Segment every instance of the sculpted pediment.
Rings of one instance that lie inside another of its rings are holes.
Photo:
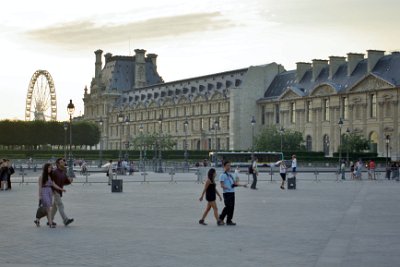
[[[313,92],[309,95],[314,96],[322,96],[334,94],[336,93],[335,89],[331,86],[326,84],[318,86],[312,91]]]
[[[351,88],[348,90],[351,92],[362,92],[367,91],[380,89],[393,88],[394,86],[388,82],[373,75],[369,75],[357,83]]]
[[[301,96],[292,91],[293,90],[287,89],[280,97],[279,99],[281,100],[285,100],[298,98],[301,97]]]

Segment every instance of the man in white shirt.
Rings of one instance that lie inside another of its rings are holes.
[[[292,155],[292,164],[291,164],[293,175],[296,176],[297,161],[296,156],[297,155]]]

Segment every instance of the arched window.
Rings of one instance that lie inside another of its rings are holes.
[[[309,134],[306,138],[306,149],[308,152],[312,151],[312,138]]]
[[[375,131],[371,132],[369,137],[370,145],[370,152],[374,152],[375,153],[377,152],[378,140],[378,135]]]
[[[330,142],[329,137],[328,135],[324,135],[323,140],[323,151],[325,156],[329,156],[329,150]]]

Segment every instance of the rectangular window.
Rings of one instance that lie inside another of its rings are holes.
[[[195,112],[195,106],[192,106],[192,114],[193,116],[196,115]]]
[[[291,122],[294,123],[296,122],[296,105],[294,101],[292,104],[291,102],[291,111],[290,109],[291,113]]]
[[[324,101],[324,119],[325,121],[329,121],[330,116],[329,107],[329,101],[330,100],[326,99]]]
[[[200,114],[203,115],[203,104],[201,104],[200,107]]]
[[[345,120],[349,119],[348,118],[348,98],[344,97],[342,98],[341,109],[341,118]]]
[[[306,113],[307,118],[307,122],[311,122],[312,120],[312,103],[311,101],[307,101],[306,107],[307,115]]]
[[[261,124],[264,125],[265,123],[265,106],[262,106],[262,112],[261,110],[262,114],[261,119]]]
[[[211,150],[211,144],[212,146],[211,139],[212,138],[209,138],[208,141],[208,150]]]
[[[226,140],[226,150],[229,150],[229,136]]]
[[[178,132],[178,121],[175,121],[175,131]]]
[[[280,108],[279,104],[276,104],[275,107],[275,123],[278,124],[280,123]]]
[[[376,96],[375,94],[371,94],[370,97],[370,117],[372,118],[376,118]]]

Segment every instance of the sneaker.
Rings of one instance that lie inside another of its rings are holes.
[[[72,218],[68,219],[67,218],[64,222],[65,227],[66,226],[73,222],[75,220]]]
[[[38,227],[40,227],[40,222],[37,218],[36,220],[34,220],[35,225]]]
[[[203,221],[205,220],[199,220],[199,224],[203,225],[207,225],[208,224]]]
[[[52,225],[54,226],[58,225],[54,222],[52,222]],[[47,222],[47,226],[49,226],[49,222]]]
[[[231,222],[227,222],[227,225],[231,226],[235,226],[237,224],[235,222],[229,221]]]
[[[225,224],[224,221],[220,220],[218,220],[217,223],[218,226],[223,226]]]

